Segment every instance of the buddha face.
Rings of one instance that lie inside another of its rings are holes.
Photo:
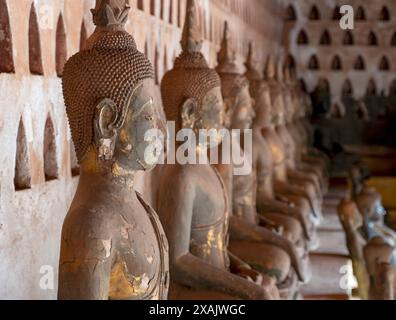
[[[220,87],[215,87],[207,92],[203,99],[199,117],[200,119],[200,129],[212,130],[210,129],[220,130],[224,128],[225,122],[225,115],[224,104],[222,95]]]
[[[296,101],[298,102],[296,106],[297,108],[296,112],[298,117],[301,118],[305,117],[306,110],[305,109],[305,105],[306,103],[305,98],[306,98],[302,92],[298,92],[298,99]]]
[[[275,77],[276,73],[275,66],[271,57],[270,56],[268,63],[267,61],[266,69],[265,74],[266,72],[266,77],[269,79],[273,79]]]
[[[201,138],[201,130],[206,131],[205,133],[210,135],[210,145],[201,141],[200,140],[199,147],[201,151],[208,148],[214,147],[222,142],[222,131],[225,127],[225,108],[220,86],[211,89],[207,92],[199,105],[197,99],[193,98],[187,99],[183,104],[181,113],[182,125],[182,129],[192,129],[197,138]]]
[[[154,81],[151,79],[145,79],[141,84],[136,91],[130,102],[125,120],[122,126],[118,131],[117,140],[115,144],[114,157],[118,165],[125,169],[134,170],[150,170],[154,168],[159,155],[155,152],[160,150],[153,145],[160,140],[151,139],[146,135],[149,131],[154,129],[163,131],[164,126],[156,110],[153,99]]]
[[[252,125],[252,122],[255,116],[255,112],[253,108],[253,104],[254,102],[251,97],[248,86],[244,86],[239,92],[235,100],[235,104],[234,109],[232,116],[231,125],[232,129],[238,129],[242,130],[246,129],[250,129]]]
[[[292,122],[294,119],[296,115],[297,111],[297,106],[298,102],[297,101],[295,92],[293,87],[292,86],[288,86],[288,96],[287,100],[288,104],[285,106],[287,110],[286,109],[285,115],[286,119],[288,122]]]
[[[256,91],[255,112],[256,117],[255,118],[255,122],[261,126],[267,126],[271,124],[271,99],[269,90],[267,86],[262,83],[260,83]]]
[[[276,126],[284,123],[284,117],[285,109],[284,102],[284,98],[282,93],[275,95],[273,102],[271,112],[271,120],[272,124]]]

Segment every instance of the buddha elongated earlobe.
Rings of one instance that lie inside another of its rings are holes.
[[[116,137],[117,133],[115,125],[117,118],[117,111],[116,104],[110,99],[104,99],[96,106],[95,126],[96,130],[95,131],[96,143],[98,150],[98,156],[100,160],[105,161],[110,161],[113,157]]]
[[[194,128],[195,124],[196,120],[197,122],[198,102],[195,100],[197,99],[189,98],[183,104],[181,112],[182,126],[184,128],[190,128],[190,129]]]

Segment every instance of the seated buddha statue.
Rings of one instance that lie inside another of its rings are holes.
[[[350,178],[349,176],[352,198],[356,203],[359,210],[363,218],[362,232],[367,241],[377,236],[381,237],[391,245],[396,247],[396,232],[385,224],[384,219],[387,213],[382,203],[382,197],[374,188],[366,185],[365,181],[367,178],[362,167],[354,165],[350,171]]]
[[[289,67],[285,67],[284,70],[285,109],[286,107],[285,117],[286,121],[285,126],[287,139],[290,139],[291,150],[293,151],[292,158],[294,165],[293,165],[295,169],[308,175],[315,185],[318,194],[322,197],[326,191],[328,182],[327,168],[323,167],[320,159],[312,158],[307,159],[303,157],[304,141],[300,135],[298,124],[297,109],[298,111],[300,101],[297,96],[295,84],[292,79],[292,72]]]
[[[291,216],[269,212],[267,216],[258,214],[256,204],[256,188],[257,182],[256,171],[252,170],[249,174],[233,174],[233,165],[228,165],[220,162],[218,167],[224,181],[229,181],[231,185],[228,192],[232,209],[230,217],[230,239],[229,250],[250,264],[254,265],[257,270],[276,277],[282,298],[293,299],[298,295],[298,281],[295,270],[290,269],[289,262],[286,266],[283,261],[284,254],[279,249],[286,251],[291,259],[293,267],[298,270],[299,274],[303,273],[303,280],[309,279],[309,259],[307,255],[304,236],[299,221]],[[221,49],[218,55],[218,65],[216,69],[220,76],[221,80],[223,98],[226,106],[227,122],[229,129],[240,130],[242,137],[232,138],[232,148],[239,154],[243,154],[249,162],[252,157],[252,150],[244,149],[244,134],[246,129],[250,129],[255,114],[252,99],[250,95],[248,80],[242,74],[235,62],[235,57],[230,45],[229,25],[225,23],[223,39],[221,45]],[[278,235],[278,227],[283,229]]]
[[[301,137],[305,140],[304,146],[303,153],[302,157],[307,160],[311,159],[315,159],[321,162],[325,172],[329,171],[331,167],[331,163],[329,157],[322,151],[314,147],[314,129],[310,121],[313,111],[312,102],[310,96],[304,91],[305,89],[303,85],[297,78],[294,71],[294,80],[296,83],[297,92],[300,103],[298,104],[300,107],[298,113],[299,114],[298,121],[298,125],[300,129]]]
[[[351,199],[345,197],[339,204],[337,208],[337,212],[345,233],[346,242],[349,253],[352,260],[353,270],[358,282],[358,290],[360,298],[366,300],[368,299],[369,285],[369,277],[367,272],[365,260],[363,252],[364,246],[366,245],[366,241],[360,232],[360,228],[362,227],[362,218],[356,205]]]
[[[315,227],[311,220],[312,212],[308,201],[301,193],[298,187],[291,186],[285,187],[288,183],[284,184],[277,182],[277,174],[279,174],[279,167],[276,166],[278,159],[283,158],[283,154],[272,148],[265,136],[266,132],[272,130],[269,88],[258,71],[253,60],[253,49],[251,45],[250,51],[246,65],[247,70],[245,75],[249,82],[250,93],[255,101],[255,115],[252,126],[253,136],[253,167],[256,178],[256,207],[259,215],[269,218],[274,218],[273,213],[280,214],[292,217],[299,221],[304,233],[305,239],[308,244],[309,249],[315,248],[318,244]]]
[[[281,58],[276,66],[276,80],[273,84],[278,85],[279,103],[274,103],[273,105],[274,111],[278,119],[276,127],[276,131],[282,143],[283,143],[286,157],[287,173],[290,180],[300,184],[303,186],[310,198],[313,207],[320,219],[321,215],[321,211],[323,195],[322,196],[319,178],[314,171],[313,173],[309,168],[297,167],[297,163],[295,158],[296,152],[296,147],[294,139],[291,136],[287,126],[291,121],[293,113],[289,111],[293,108],[291,95],[286,85],[284,75],[284,70]],[[271,55],[268,61],[271,62]]]
[[[307,117],[307,109],[309,109],[309,98],[302,88],[301,84],[298,80],[294,69],[291,69],[291,75],[292,83],[294,87],[294,97],[295,101],[294,106],[296,108],[294,114],[293,128],[296,134],[292,136],[299,141],[297,150],[299,153],[300,160],[308,164],[312,164],[316,166],[320,167],[321,175],[322,178],[321,183],[322,191],[324,194],[328,192],[330,161],[322,152],[317,149],[313,148],[313,134],[311,125]]]
[[[91,300],[102,299],[142,300],[167,299],[169,280],[168,244],[157,214],[134,189],[134,179],[135,173],[152,169],[154,162],[143,153],[151,144],[144,139],[145,130],[160,127],[153,103],[154,74],[152,66],[146,57],[138,51],[133,37],[124,30],[129,10],[128,1],[97,0],[92,12],[96,29],[88,49],[81,51],[69,59],[64,68],[63,77],[64,101],[81,173],[77,190],[63,225],[61,243],[58,298]]]
[[[210,163],[189,161],[184,164],[177,160],[175,164],[164,165],[161,175],[156,207],[168,238],[170,249],[170,262],[171,278],[169,298],[173,300],[226,299],[278,299],[279,295],[275,279],[256,271],[248,264],[228,250],[229,222],[228,200],[225,185],[218,171]],[[168,120],[174,122],[177,133],[182,129],[198,139],[200,129],[218,132],[224,127],[224,110],[220,79],[215,70],[210,69],[201,51],[202,40],[197,20],[195,0],[188,0],[186,16],[181,43],[182,51],[175,61],[173,69],[165,74],[161,84],[161,90],[165,112]],[[204,143],[192,144],[188,148],[189,156],[206,157],[212,145]],[[176,140],[176,150],[182,147],[181,142]],[[284,253],[285,263],[290,263],[288,256]]]
[[[280,85],[280,87],[283,93],[283,108],[284,106],[283,116],[284,122],[276,128],[286,148],[287,152],[288,166],[289,168],[288,173],[291,178],[299,179],[306,181],[314,186],[316,195],[321,199],[323,198],[321,183],[320,171],[314,166],[306,166],[299,157],[298,144],[295,137],[292,136],[292,131],[291,131],[293,124],[295,109],[294,103],[295,103],[293,91],[290,84],[290,76],[289,69],[283,66],[282,60],[279,60],[278,66],[277,79]]]
[[[263,136],[270,146],[274,161],[275,183],[275,191],[283,192],[287,191],[290,194],[305,198],[309,203],[312,212],[311,219],[315,225],[319,225],[321,220],[321,199],[318,198],[314,185],[307,175],[302,174],[293,168],[293,163],[290,141],[287,137],[284,119],[284,99],[282,87],[275,78],[275,65],[270,56],[266,65],[266,76],[265,80],[269,88],[271,113],[271,125],[262,130]],[[277,74],[282,73],[278,70]]]
[[[370,276],[370,292],[369,296],[370,300],[396,300],[396,250],[394,246],[392,246],[381,237],[376,237],[372,238],[364,248],[364,254],[368,272]]]

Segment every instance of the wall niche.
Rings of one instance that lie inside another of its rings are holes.
[[[9,19],[7,4],[5,0],[0,0],[0,73],[14,73],[15,71],[13,57],[12,37]]]
[[[67,60],[67,53],[66,36],[64,23],[62,15],[60,13],[58,20],[56,32],[56,72],[58,77],[62,76],[64,66]]]
[[[21,118],[19,122],[16,144],[15,170],[14,177],[14,186],[16,191],[26,190],[31,188],[31,171],[29,157],[29,153],[25,129],[22,118]]]
[[[55,132],[53,123],[51,117],[48,115],[45,125],[44,134],[44,144],[43,148],[44,162],[44,168],[45,180],[48,181],[54,180],[58,178],[57,150],[56,145]]]
[[[29,66],[31,74],[36,75],[44,75],[41,53],[41,48],[39,28],[38,24],[36,10],[33,2],[32,3],[29,20],[29,32],[28,36],[29,42]]]

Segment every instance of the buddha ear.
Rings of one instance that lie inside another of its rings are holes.
[[[230,125],[233,113],[235,101],[235,99],[229,97],[224,99],[224,113],[226,127]]]
[[[116,105],[111,99],[106,98],[100,101],[96,108],[95,126],[99,137],[102,138],[108,139],[114,136],[116,129],[114,126],[117,118]]]
[[[117,135],[117,129],[115,125],[117,118],[117,111],[116,104],[110,99],[104,99],[100,101],[96,108],[95,125],[95,132],[96,142],[98,150],[98,155],[99,159],[104,160],[111,160],[113,156],[116,137]]]
[[[194,124],[198,119],[198,103],[196,99],[194,98],[189,98],[184,102],[182,106],[181,113],[182,127],[185,128],[194,128]]]

